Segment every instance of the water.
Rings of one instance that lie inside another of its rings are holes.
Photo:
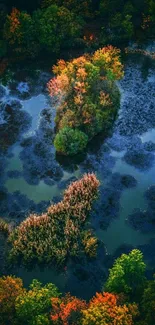
[[[155,239],[155,231],[150,231],[135,230],[131,223],[127,222],[130,215],[137,209],[150,212],[150,207],[145,195],[146,190],[155,183],[155,130],[155,106],[154,102],[155,90],[154,67],[147,68],[147,77],[143,77],[144,58],[138,63],[132,62],[132,58],[126,62],[124,79],[118,83],[122,94],[120,111],[111,136],[107,140],[101,140],[100,136],[95,139],[96,147],[90,145],[87,155],[79,162],[72,159],[66,165],[63,159],[56,160],[53,144],[53,137],[55,108],[52,106],[44,87],[50,76],[40,73],[35,86],[30,79],[15,82],[16,87],[12,90],[12,85],[7,85],[5,94],[0,95],[3,103],[17,99],[21,104],[21,108],[16,110],[18,124],[16,130],[16,137],[12,134],[14,130],[12,124],[4,129],[4,116],[4,107],[1,108],[1,116],[0,135],[11,134],[9,140],[1,142],[2,150],[0,157],[0,191],[5,192],[0,202],[0,207],[4,218],[18,222],[22,221],[29,213],[34,212],[40,213],[46,210],[47,206],[60,198],[71,178],[79,179],[85,172],[94,171],[101,182],[101,196],[96,206],[96,215],[92,215],[92,225],[97,236],[104,244],[106,251],[102,261],[98,260],[87,265],[68,265],[67,269],[58,274],[51,268],[41,270],[37,268],[28,271],[22,267],[14,272],[18,276],[22,277],[25,285],[29,284],[33,278],[37,278],[43,282],[53,282],[63,291],[69,290],[73,294],[79,295],[87,298],[100,288],[103,281],[102,276],[106,276],[108,267],[106,258],[115,254],[117,250],[124,251],[125,247],[139,247],[145,251],[144,257],[150,263],[150,257],[147,249],[151,239]],[[122,178],[125,174],[133,177],[132,181],[136,182],[133,187],[130,183],[122,186]],[[78,268],[84,270],[88,277],[86,281],[78,278]],[[155,258],[154,247],[152,246],[151,257]]]

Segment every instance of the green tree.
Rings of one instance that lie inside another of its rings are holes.
[[[131,299],[133,300],[139,297],[140,294],[142,294],[144,287],[146,279],[145,276],[145,272],[146,266],[143,260],[143,255],[139,250],[135,249],[128,254],[122,254],[121,257],[117,258],[110,272],[108,279],[105,286],[106,291],[111,292],[118,293],[123,293],[129,295],[130,295]]]
[[[132,16],[128,14],[124,15],[124,13],[117,12],[111,19],[110,24],[109,22],[110,30],[110,39],[113,41],[117,41],[121,42],[123,41],[127,41],[131,39],[134,33],[134,30],[132,20]]]
[[[151,19],[152,22],[155,22],[155,2],[152,0],[148,0],[149,12]]]
[[[30,290],[29,290],[23,294],[18,296],[16,300],[16,305],[15,303],[17,317],[19,324],[32,325],[42,325],[42,324],[46,325],[50,324],[49,311],[50,313],[51,303],[51,298],[54,297],[59,297],[60,295],[58,290],[54,284],[50,283],[44,286],[39,282],[37,280],[33,280],[32,284],[30,286]]]
[[[54,4],[55,4],[60,7],[62,6],[81,16],[82,17],[88,17],[92,16],[92,9],[94,9],[92,5],[92,0],[86,0],[88,1],[82,0],[43,0],[42,3],[42,7],[48,7]],[[97,0],[96,1],[97,3]]]
[[[8,48],[12,50],[14,54],[19,55],[29,56],[33,57],[37,54],[39,49],[39,45],[36,39],[35,29],[34,22],[31,16],[25,12],[20,12],[17,8],[13,8],[11,13],[7,16],[6,21],[4,25],[4,38],[7,42]]]
[[[66,128],[61,129],[57,135],[56,136],[54,142],[55,147],[57,151],[63,154],[72,155],[74,155],[78,153],[83,151],[87,145],[88,141],[88,139],[87,135],[83,132],[78,130],[79,129],[73,129],[68,127],[64,127]]]
[[[36,29],[36,36],[40,44],[42,50],[46,50],[54,53],[59,51],[61,47],[65,47],[77,37],[79,37],[82,23],[78,19],[75,15],[66,8],[62,7],[58,7],[57,5],[51,5],[45,9],[39,10],[39,9],[34,13],[33,18],[35,23]]]
[[[142,299],[142,305],[141,303],[142,309],[142,313],[141,313],[143,321],[144,320],[147,325],[151,325],[155,324],[155,276],[154,274],[154,278],[152,281],[148,281],[147,284],[147,285],[144,291]]]

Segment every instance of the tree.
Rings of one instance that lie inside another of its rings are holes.
[[[151,325],[155,324],[155,275],[154,278],[152,281],[148,281],[142,297],[142,301],[141,305],[142,309],[141,316],[142,314],[142,319],[145,320],[145,321],[147,325]]]
[[[150,32],[150,23],[149,2],[152,0],[131,0],[127,1],[121,0],[101,0],[100,9],[100,15],[103,26],[104,31],[103,35],[108,41],[112,41],[114,44],[126,41],[132,40],[133,37],[139,38],[144,38],[144,35],[148,35],[143,31],[147,32],[147,28]]]
[[[116,325],[114,324],[121,325],[132,325],[135,323],[133,322],[135,315],[136,317],[138,313],[138,309],[135,304],[131,305],[120,305],[118,301],[118,296],[106,292],[104,293],[96,293],[96,296],[91,299],[90,301],[87,309],[83,310],[82,314],[83,314],[82,320],[81,323],[83,325]]]
[[[60,324],[64,325],[77,324],[79,323],[81,316],[82,310],[86,308],[86,302],[75,297],[70,295],[71,294],[66,294],[65,297],[61,298],[52,298],[51,300],[52,306],[51,319],[53,324]]]
[[[134,30],[132,20],[132,15],[121,13],[117,12],[114,16],[113,15],[109,24],[110,29],[110,33],[109,38],[110,36],[111,41],[116,42],[122,42],[131,40],[133,35],[134,35]]]
[[[83,151],[87,144],[88,140],[88,138],[86,134],[82,132],[77,129],[73,129],[68,127],[63,127],[57,134],[54,141],[55,149],[56,147],[57,152],[63,153],[66,155],[74,155],[78,153]]]
[[[140,294],[142,294],[144,287],[146,279],[145,276],[145,272],[146,266],[143,260],[143,255],[139,250],[135,249],[128,254],[123,254],[115,261],[113,266],[111,270],[110,268],[110,273],[107,281],[105,287],[108,292],[120,293],[124,293],[125,294],[130,295],[131,300],[138,298]]]
[[[7,17],[6,21],[4,25],[4,38],[7,42],[8,43],[8,47],[12,50],[14,54],[19,55],[29,56],[33,57],[37,55],[39,48],[38,42],[36,40],[35,28],[33,20],[31,16],[25,12],[19,11],[18,9],[14,8],[13,8],[11,12]]]
[[[62,6],[66,8],[77,15],[78,15],[85,18],[90,17],[91,17],[93,13],[92,10],[92,0],[86,0],[88,1],[82,0],[43,0],[42,3],[42,7],[45,8],[50,6],[54,4],[55,4],[60,7]],[[97,10],[97,8],[93,7],[93,9]],[[99,0],[95,1],[98,2],[98,1]]]
[[[16,299],[19,295],[23,295],[25,293],[25,289],[23,288],[23,284],[22,279],[11,276],[5,276],[0,278],[0,324],[3,325],[10,324],[14,324],[15,318],[16,320],[15,309],[15,303]]]
[[[33,280],[32,284],[30,286],[30,290],[26,291],[24,294],[18,295],[15,305],[17,317],[19,324],[32,325],[39,325],[43,324],[46,325],[50,324],[50,320],[49,315],[51,304],[51,298],[54,297],[59,297],[60,295],[59,291],[58,290],[54,284],[50,283],[44,286],[39,282],[37,280]]]
[[[65,7],[59,7],[56,5],[52,5],[44,9],[35,11],[33,15],[34,22],[36,27],[36,36],[39,41],[42,50],[50,51],[50,53],[55,53],[59,51],[61,47],[66,47],[71,41],[72,45],[76,37],[79,37],[82,26],[82,21]]]

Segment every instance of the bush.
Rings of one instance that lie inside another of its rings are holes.
[[[61,129],[55,138],[54,143],[56,150],[61,153],[67,155],[74,155],[83,151],[86,147],[88,142],[88,138],[86,134],[76,129],[68,128],[70,127],[66,127],[62,129]]]

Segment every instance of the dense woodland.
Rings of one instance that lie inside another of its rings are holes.
[[[52,71],[54,75],[47,85],[47,90],[56,108],[55,126],[54,143],[55,149],[59,156],[74,156],[85,151],[89,143],[94,137],[102,132],[106,135],[116,118],[120,104],[120,93],[117,83],[124,75],[124,67],[122,61],[122,53],[127,46],[135,42],[141,44],[154,39],[155,33],[155,4],[154,0],[59,0],[0,0],[0,77],[4,75],[7,69],[20,62],[26,64],[31,61],[52,58],[53,66]],[[62,295],[54,284],[50,283],[43,285],[38,281],[34,279],[29,288],[24,288],[22,279],[11,276],[1,276],[0,281],[0,325],[139,325],[155,325],[155,279],[147,279],[146,265],[140,250],[134,249],[128,254],[124,254],[115,260],[102,290],[88,301],[83,300],[68,293]],[[56,270],[62,271],[70,261],[75,262],[82,259],[91,261],[95,259],[100,248],[100,243],[93,230],[89,219],[94,202],[98,199],[100,191],[100,182],[94,173],[86,173],[81,179],[71,183],[64,192],[62,198],[58,203],[49,205],[47,210],[42,214],[32,213],[20,224],[10,227],[9,223],[0,218],[0,230],[6,241],[6,253],[8,265],[26,266],[25,267],[54,265]]]
[[[1,1],[0,12],[1,17],[0,22],[1,58],[6,57],[11,59],[15,57],[22,58],[33,58],[42,54],[55,55],[59,58],[60,51],[78,49],[82,48],[85,52],[109,44],[123,46],[129,42],[135,40],[141,42],[153,37],[155,30],[155,5],[153,0],[133,0],[129,1],[117,0],[84,1],[84,0],[64,1],[59,0],[27,1],[14,1],[12,0],[7,2]]]
[[[138,250],[132,250],[128,255],[124,254],[116,260],[113,266],[110,270],[109,276],[105,284],[104,291],[96,294],[90,301],[85,301],[73,296],[68,293],[63,296],[55,285],[51,283],[43,285],[35,279],[27,290],[24,288],[22,280],[12,276],[8,276],[0,278],[0,301],[1,305],[0,320],[2,325],[10,324],[13,325],[23,324],[28,325],[48,325],[52,324],[61,325],[118,325],[153,325],[155,320],[154,312],[155,294],[155,279],[147,281],[145,274],[146,266],[144,262],[142,253]]]

